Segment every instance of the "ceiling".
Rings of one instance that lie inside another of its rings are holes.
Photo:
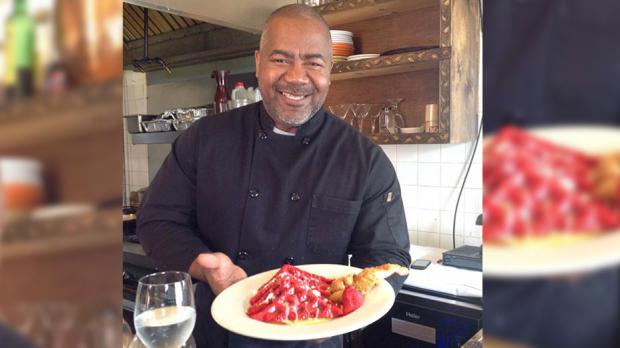
[[[148,14],[148,35],[152,36],[201,24],[205,24],[205,22],[195,20],[190,18],[159,11],[153,9],[149,9]],[[144,27],[143,12],[144,8],[139,6],[127,3],[123,3],[123,38],[125,42],[142,39],[144,38]],[[215,29],[222,28],[218,26],[210,24]]]
[[[204,0],[122,0],[125,2],[171,13],[222,26],[252,33],[260,33],[264,22],[273,10],[287,4],[297,3],[297,0],[228,0],[224,1]]]

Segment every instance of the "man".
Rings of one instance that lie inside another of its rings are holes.
[[[179,137],[150,187],[139,214],[138,235],[147,253],[160,268],[187,271],[199,281],[196,292],[197,320],[193,336],[200,347],[289,346],[319,345],[337,347],[342,345],[342,337],[336,337],[320,342],[273,342],[256,340],[226,332],[214,322],[210,315],[210,306],[215,295],[247,276],[280,267],[283,263],[302,264],[323,263],[346,264],[350,253],[352,266],[364,267],[390,262],[408,266],[410,262],[408,237],[399,185],[393,167],[379,147],[336,117],[324,111],[323,106],[328,92],[332,63],[331,42],[328,25],[312,8],[300,5],[289,5],[275,11],[265,24],[259,48],[255,55],[257,76],[264,101],[201,120]],[[397,292],[405,279],[401,277],[388,279]]]

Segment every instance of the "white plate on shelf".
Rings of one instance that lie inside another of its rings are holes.
[[[214,320],[221,326],[228,330],[241,335],[262,339],[284,341],[312,340],[330,337],[350,332],[369,325],[383,316],[389,311],[395,300],[394,291],[387,281],[381,280],[379,284],[366,294],[364,304],[356,310],[342,317],[310,324],[287,325],[266,323],[250,318],[246,313],[250,299],[255,293],[257,289],[270,279],[278,271],[277,269],[258,274],[243,280],[232,285],[217,296],[212,304],[211,311]],[[361,271],[357,268],[341,265],[327,264],[298,265],[300,269],[329,278],[334,278]]]
[[[379,54],[360,54],[356,55],[352,55],[347,57],[347,61],[354,61],[358,60],[371,59],[376,58],[380,56]]]
[[[349,31],[339,30],[330,30],[330,35],[335,36],[333,35],[348,36],[353,36],[353,33]]]
[[[511,246],[503,246],[484,243],[483,266],[484,275],[494,278],[524,278],[562,276],[593,271],[607,267],[617,266],[620,262],[620,230],[605,232],[591,238],[567,237],[563,238],[559,237],[539,243],[535,241],[528,243]],[[533,129],[529,130],[535,135],[557,144],[576,149],[591,154],[603,154],[609,152],[620,152],[620,128],[616,127],[581,126],[562,126]]]

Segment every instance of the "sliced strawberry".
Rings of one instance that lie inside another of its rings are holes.
[[[347,314],[353,311],[362,306],[364,299],[364,295],[353,286],[347,286],[344,291],[342,299],[343,309],[343,314]]]

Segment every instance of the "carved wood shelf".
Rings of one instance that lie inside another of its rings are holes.
[[[0,257],[1,261],[15,258],[46,254],[59,254],[70,251],[95,249],[107,246],[121,246],[122,240],[119,236],[119,231],[121,227],[118,210],[99,210],[74,216],[51,218],[43,220],[24,220],[8,224],[0,242]]]
[[[397,12],[407,11],[434,6],[437,4],[437,0],[345,0],[334,2],[316,7],[330,26],[339,25],[362,20],[380,17]]]
[[[439,69],[438,61],[450,58],[450,47],[444,47],[408,53],[397,54],[369,59],[355,61],[336,63],[332,69],[331,79],[334,81],[348,79],[387,75],[392,74],[415,71],[433,69]]]
[[[449,142],[449,133],[418,133],[416,134],[407,134],[385,135],[366,135],[374,142],[378,144],[440,144]]]
[[[479,2],[474,0],[340,0],[316,7],[332,29],[344,30],[352,33],[356,53],[377,53],[408,48],[434,47],[414,52],[404,53],[364,60],[336,63],[332,69],[332,84],[326,101],[327,105],[364,103],[382,104],[395,97],[404,99],[399,108],[405,126],[418,126],[424,122],[426,105],[437,104],[440,133],[430,134],[375,135],[370,133],[370,129],[363,129],[364,133],[378,144],[458,143],[470,141],[476,137],[478,116],[481,23]]]

